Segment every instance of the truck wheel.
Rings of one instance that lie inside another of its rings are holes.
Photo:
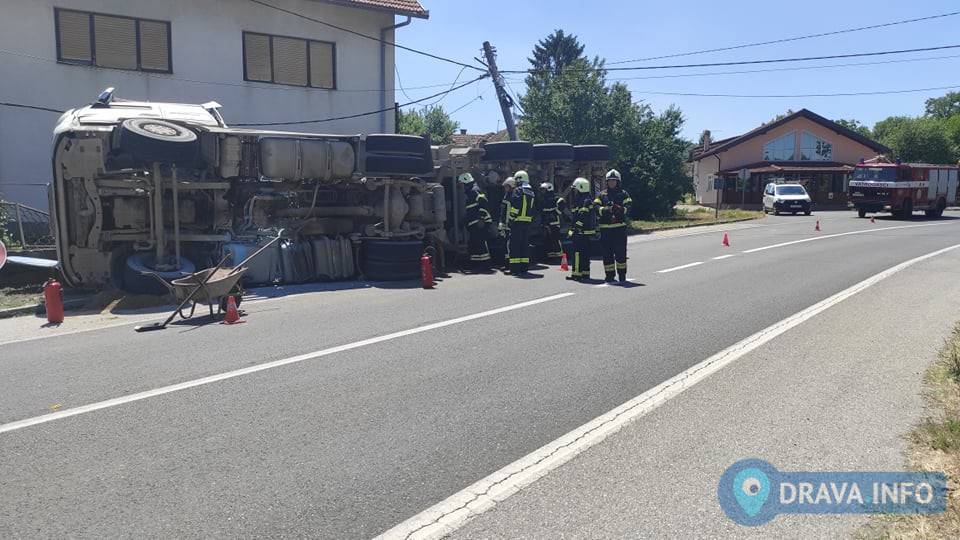
[[[538,144],[533,146],[533,159],[545,161],[572,161],[574,158],[574,148],[572,145],[563,143],[553,143],[549,144]]]
[[[609,161],[611,158],[610,150],[608,146],[604,145],[579,145],[574,147],[574,161]]]
[[[501,142],[493,142],[483,145],[484,153],[481,161],[529,161],[533,159],[533,144],[525,141],[505,141]]]
[[[366,141],[366,152],[405,153],[403,154],[422,155],[430,153],[431,149],[426,139],[422,137],[409,135],[381,134],[372,134],[367,136]]]
[[[395,175],[425,175],[433,172],[433,161],[431,157],[423,156],[401,155],[373,154],[368,153],[366,157],[366,162],[365,173],[370,174]]]
[[[161,295],[166,294],[170,291],[160,283],[152,274],[156,273],[166,281],[177,279],[189,274],[196,272],[196,267],[190,260],[181,257],[180,263],[181,267],[180,271],[157,272],[152,267],[155,260],[154,254],[148,253],[135,253],[126,258],[124,267],[122,285],[124,291],[134,294],[140,294]]]
[[[188,128],[167,121],[149,118],[126,119],[121,125],[116,135],[115,146],[125,153],[133,157],[137,162],[144,163],[160,162],[165,163],[190,163],[197,159],[199,146],[197,134]]]
[[[865,218],[867,213],[868,212],[864,209],[858,209],[858,217],[861,218]]]
[[[912,199],[906,199],[903,204],[901,211],[901,216],[903,219],[910,220],[913,218],[913,204]]]
[[[431,148],[429,142],[423,137],[404,135],[377,134],[367,136],[366,141],[365,172],[369,174],[396,175],[423,175],[432,173],[434,167]]]
[[[363,258],[362,272],[366,278],[372,281],[389,281],[418,279],[420,275],[420,258],[424,249],[424,242],[417,240],[370,240],[363,242],[362,248]]]

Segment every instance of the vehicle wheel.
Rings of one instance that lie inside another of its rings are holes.
[[[117,132],[115,145],[121,152],[132,156],[135,161],[142,163],[162,162],[167,163],[190,163],[197,159],[199,146],[197,134],[188,128],[162,120],[147,118],[135,118],[124,121]]]
[[[940,218],[942,217],[946,207],[946,202],[944,199],[940,199],[934,212],[934,218]]]
[[[867,213],[868,212],[864,209],[858,209],[858,217],[861,218],[865,218]]]
[[[796,216],[797,214],[797,212],[793,211],[795,212],[791,212],[791,214],[792,216]]]
[[[482,147],[485,151],[481,161],[530,161],[533,157],[533,144],[525,141],[504,141],[487,143]]]
[[[368,153],[365,161],[366,165],[365,169],[365,173],[369,174],[392,175],[425,175],[433,172],[433,162],[432,157],[426,156],[398,155]]]
[[[573,161],[575,154],[573,145],[562,143],[552,143],[550,144],[539,144],[533,146],[533,159],[545,161]]]
[[[774,206],[773,212],[775,216],[779,216],[780,215],[780,211],[775,207]]]
[[[901,217],[904,219],[909,220],[913,218],[913,203],[911,199],[906,199],[903,204],[901,212]]]
[[[396,241],[384,240],[371,240],[362,243],[363,257],[362,272],[367,279],[374,281],[388,281],[418,279],[420,275],[420,258],[424,249],[424,242],[417,240],[400,240]]]
[[[156,273],[167,282],[196,272],[196,266],[189,260],[181,257],[180,261],[181,269],[177,271],[156,272],[153,268],[155,257],[153,253],[135,253],[126,258],[123,273],[122,286],[124,291],[134,294],[144,294],[161,295],[166,294],[170,291],[160,283],[152,274]]]
[[[811,209],[803,212],[805,216],[810,216],[812,213]]]
[[[420,156],[431,152],[430,145],[426,139],[422,137],[410,135],[382,134],[372,134],[367,136],[366,141],[366,152],[382,153],[407,154]]]
[[[609,161],[611,158],[610,150],[608,146],[604,145],[580,145],[574,147],[574,161]]]

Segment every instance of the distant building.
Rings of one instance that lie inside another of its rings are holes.
[[[0,24],[0,102],[62,110],[90,103],[105,87],[115,87],[117,97],[143,101],[204,103],[212,100],[221,103],[227,123],[284,121],[345,116],[387,108],[394,104],[394,50],[376,39],[395,42],[395,29],[409,22],[409,17],[427,19],[429,14],[417,0],[273,0],[274,6],[376,38],[372,40],[249,1],[229,0],[3,0]],[[45,184],[51,179],[50,149],[57,113],[0,104],[0,192],[6,198],[46,209]],[[297,131],[349,133],[394,132],[394,111],[331,122],[293,126]],[[408,17],[397,26],[395,15]]]
[[[697,202],[709,205],[716,204],[718,193],[714,188],[714,180],[721,177],[725,182],[721,200],[722,204],[751,206],[761,204],[764,186],[770,182],[798,182],[804,184],[814,202],[822,206],[845,205],[847,201],[846,188],[852,168],[859,160],[890,152],[889,148],[806,109],[802,109],[783,118],[761,126],[745,134],[697,146],[691,153],[692,173],[695,180]],[[748,176],[746,182],[738,182],[740,173],[745,170]]]

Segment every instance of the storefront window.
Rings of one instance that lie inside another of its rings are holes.
[[[817,137],[807,132],[803,132],[801,136],[801,141],[800,150],[801,160],[814,161],[828,161],[832,160],[832,144],[825,140]]]
[[[763,160],[768,161],[790,161],[795,160],[795,151],[796,133],[791,133],[773,140],[764,145],[763,150]]]

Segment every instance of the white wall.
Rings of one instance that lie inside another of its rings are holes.
[[[693,162],[694,170],[694,177],[697,202],[701,204],[716,204],[717,198],[717,191],[713,189],[713,181],[718,171],[718,163],[716,157],[709,156],[701,160]]]
[[[227,123],[280,121],[341,116],[380,109],[380,44],[243,0],[0,0],[0,101],[67,109],[91,102],[104,87],[115,86],[119,97],[136,100],[201,103],[212,100],[220,102]],[[82,10],[171,21],[172,74],[167,75],[59,64],[56,60],[54,6]],[[336,42],[337,91],[247,82],[243,80],[242,30]],[[46,208],[45,188],[18,184],[42,184],[50,181],[51,132],[58,114],[0,106],[0,190],[6,198]],[[276,5],[378,38],[381,28],[394,24],[393,14],[348,8],[311,0],[272,0]],[[278,129],[332,133],[380,133],[380,114],[355,119]],[[386,106],[394,104],[394,50],[387,46]],[[394,113],[385,113],[387,133],[394,130]],[[395,39],[391,30],[386,40]]]

